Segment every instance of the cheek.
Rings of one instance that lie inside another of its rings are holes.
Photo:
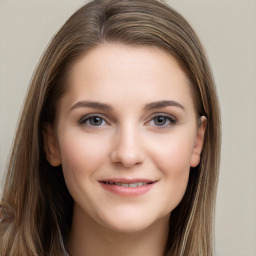
[[[171,211],[178,205],[182,198],[185,192],[187,186],[190,170],[190,159],[192,154],[193,144],[193,140],[189,137],[182,136],[175,139],[173,138],[163,140],[158,143],[151,152],[152,159],[154,159],[154,163],[158,170],[160,171],[163,178],[165,191],[167,195],[166,197],[162,199],[170,208],[168,209]]]
[[[75,202],[79,205],[83,205],[84,209],[87,209],[88,212],[92,210],[89,209],[94,209],[90,203],[93,196],[91,193],[93,190],[96,180],[97,171],[101,169],[104,164],[106,160],[107,150],[106,146],[108,144],[100,139],[92,138],[94,136],[87,136],[83,133],[76,130],[73,132],[65,133],[59,140],[59,144],[62,161],[62,166],[64,178],[68,189]]]
[[[90,179],[98,168],[103,165],[103,162],[106,161],[106,157],[108,153],[108,149],[106,147],[107,144],[105,143],[99,138],[91,136],[86,136],[85,134],[77,132],[67,134],[59,139],[60,143],[59,145],[61,154],[63,171],[66,178],[67,183],[74,182],[78,184],[83,180]],[[84,176],[86,179],[83,179]]]
[[[178,177],[189,171],[190,167],[190,160],[192,155],[193,149],[194,140],[193,140],[192,136],[184,136],[171,136],[166,138],[162,138],[153,146],[151,151],[151,155],[159,169],[163,172],[164,175],[171,175],[175,177]]]

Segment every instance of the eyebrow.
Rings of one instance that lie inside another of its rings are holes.
[[[99,109],[104,110],[111,110],[113,109],[110,105],[102,103],[89,101],[82,101],[78,102],[74,105],[71,107],[69,111],[71,111],[77,108],[82,108],[87,107]]]
[[[79,102],[78,102],[74,105],[71,107],[69,111],[71,111],[77,108],[82,108],[87,107],[99,109],[104,110],[111,110],[114,108],[110,105],[106,104],[97,102],[89,101],[81,101]],[[150,103],[145,105],[144,110],[149,110],[166,107],[171,106],[177,107],[183,110],[185,110],[184,106],[179,103],[175,101],[171,101],[165,100],[163,101],[159,101]]]
[[[146,110],[150,110],[160,108],[171,106],[177,107],[183,110],[185,110],[184,106],[179,103],[175,101],[171,101],[165,100],[163,101],[153,102],[148,104],[143,108]]]

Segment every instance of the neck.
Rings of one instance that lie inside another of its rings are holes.
[[[70,237],[68,243],[68,247],[71,256],[83,256],[92,255],[103,256],[107,255],[116,256],[139,256],[143,255],[152,256],[162,256],[164,252],[166,242],[168,234],[169,220],[168,216],[160,220],[143,230],[134,232],[123,232],[111,230],[96,223],[88,216],[87,216],[82,219],[77,217],[75,211],[74,214]]]

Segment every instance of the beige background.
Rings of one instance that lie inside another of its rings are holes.
[[[256,256],[256,0],[175,0],[168,2],[187,18],[197,32],[205,47],[210,60],[217,85],[221,104],[223,127],[223,140],[221,170],[217,202],[216,225],[216,256]],[[43,50],[52,36],[68,17],[86,1],[79,0],[0,0],[0,175],[3,175],[6,161],[11,144],[16,124],[30,78],[34,68]]]

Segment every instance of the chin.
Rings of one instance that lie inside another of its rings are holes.
[[[109,229],[115,232],[122,233],[133,233],[140,232],[146,229],[150,226],[151,226],[151,223],[144,223],[136,221],[131,221],[127,220],[129,221],[122,221],[118,223],[110,223],[108,226]]]
[[[104,225],[104,227],[114,232],[123,233],[132,233],[141,232],[151,228],[153,228],[157,226],[161,223],[165,223],[165,225],[168,225],[169,221],[170,214],[168,214],[164,216],[146,216],[150,214],[148,213],[143,212],[145,213],[139,215],[137,214],[133,214],[113,215],[117,217],[110,216],[113,218],[106,218],[100,222]]]

